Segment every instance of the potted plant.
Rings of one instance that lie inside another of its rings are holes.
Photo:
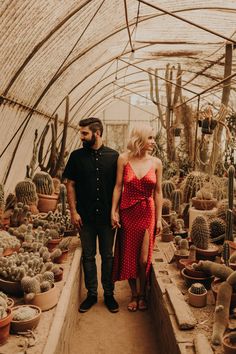
[[[193,283],[189,289],[188,290],[188,295],[189,303],[191,306],[198,307],[202,307],[206,306],[207,300],[207,291],[203,284],[199,283]]]
[[[10,323],[12,319],[12,312],[11,308],[8,308],[7,305],[7,301],[2,297],[0,297],[0,344],[3,344],[7,339],[9,335],[10,331]]]
[[[53,181],[51,176],[46,172],[41,171],[41,172],[36,173],[33,178],[33,181],[36,187],[36,189],[38,196],[38,208],[40,212],[42,212],[55,211],[57,206],[58,200],[58,194],[54,194],[54,186]]]
[[[209,190],[208,186],[206,186],[202,188],[196,193],[196,196],[192,198],[192,204],[195,209],[202,210],[210,210],[217,206],[217,199],[212,197],[214,196],[212,194]]]
[[[235,331],[231,331],[233,332],[227,333],[223,336],[223,340],[222,342],[225,354],[235,354],[236,352],[236,333]]]
[[[62,263],[66,261],[68,257],[69,250],[69,246],[72,239],[71,237],[65,237],[67,238],[63,238],[61,241],[51,254],[50,257],[53,262],[58,263]]]
[[[12,319],[10,327],[11,331],[15,333],[21,332],[25,332],[36,328],[39,322],[41,315],[42,311],[41,310],[38,306],[32,305],[20,305],[12,308]]]

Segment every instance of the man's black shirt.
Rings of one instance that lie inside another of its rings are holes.
[[[77,204],[76,208],[82,219],[83,223],[93,222],[106,223],[110,223],[110,215],[113,190],[115,185],[117,164],[118,152],[103,145],[97,150],[83,147],[72,152],[67,163],[63,174],[63,178],[66,178],[75,182],[75,187]]]

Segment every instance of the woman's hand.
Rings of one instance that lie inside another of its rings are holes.
[[[71,222],[79,231],[83,225],[81,217],[77,212],[73,212],[72,214],[71,212]]]
[[[155,236],[157,236],[161,233],[162,229],[162,224],[161,220],[158,220],[156,224]]]
[[[119,212],[112,212],[111,215],[111,222],[113,230],[115,228],[119,228],[121,227],[120,223],[120,219]]]

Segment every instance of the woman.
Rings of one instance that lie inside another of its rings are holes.
[[[162,226],[161,222],[162,196],[161,182],[162,178],[162,163],[158,158],[151,156],[155,143],[151,126],[140,125],[132,130],[129,142],[127,146],[128,151],[120,155],[118,159],[116,183],[113,194],[111,217],[112,226],[120,228],[116,243],[113,273],[113,281],[128,279],[132,294],[130,303],[128,305],[128,310],[133,311],[147,309],[147,303],[145,293],[150,267],[155,236],[161,231]],[[139,279],[139,295],[137,289],[137,279]]]

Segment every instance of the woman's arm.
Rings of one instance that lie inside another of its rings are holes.
[[[121,195],[123,184],[123,173],[124,167],[127,162],[127,159],[125,154],[121,154],[118,158],[117,163],[117,168],[116,183],[113,192],[112,202],[111,215],[111,219],[112,227],[120,227],[119,218],[119,203]]]
[[[163,201],[162,188],[162,164],[161,160],[156,158],[155,160],[156,164],[156,184],[154,192],[154,198],[156,214],[156,234],[158,234],[161,232],[162,228],[162,221],[161,223],[162,215],[162,205]]]

